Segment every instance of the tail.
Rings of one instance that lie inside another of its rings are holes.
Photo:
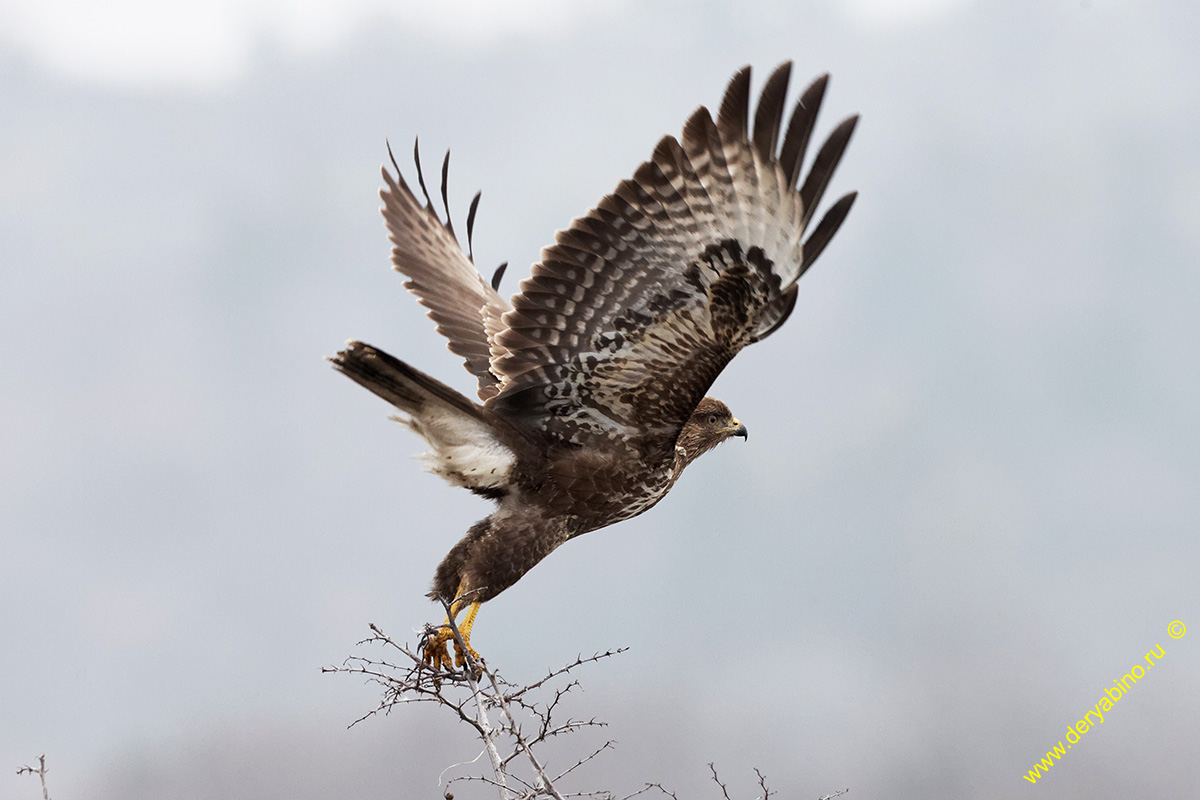
[[[494,498],[505,495],[515,454],[498,436],[491,419],[483,408],[448,386],[386,353],[362,342],[350,341],[346,348],[328,359],[336,369],[408,415],[393,417],[427,440],[432,450],[424,456],[427,469],[455,485],[464,486],[481,495]]]
[[[446,405],[476,419],[481,416],[478,407],[470,400],[445,384],[381,350],[359,341],[349,341],[345,349],[328,359],[337,370],[406,413],[418,418],[430,403]]]

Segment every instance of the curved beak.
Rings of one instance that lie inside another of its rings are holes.
[[[723,431],[732,436],[737,436],[743,438],[744,440],[748,440],[748,431],[745,425],[735,418],[732,421],[731,426]]]

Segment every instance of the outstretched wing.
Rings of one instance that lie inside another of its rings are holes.
[[[382,211],[392,246],[392,267],[409,278],[404,284],[429,310],[428,316],[436,323],[438,331],[449,340],[448,348],[465,359],[466,369],[478,378],[478,396],[485,401],[497,394],[500,379],[489,370],[493,353],[493,335],[501,326],[500,317],[511,308],[483,278],[458,243],[450,219],[447,200],[448,153],[443,164],[441,193],[448,220],[443,225],[429,199],[417,154],[414,149],[419,184],[425,197],[424,206],[419,202],[403,179],[393,156],[392,163],[397,172],[394,179],[385,166],[381,171],[386,185],[379,193],[384,204]],[[469,242],[479,195],[472,202],[467,224]]]
[[[850,210],[854,192],[836,201],[806,241],[801,239],[852,133],[857,116],[840,123],[820,149],[803,184],[797,188],[802,162],[829,76],[821,76],[801,95],[780,146],[779,137],[791,64],[784,63],[770,76],[762,91],[751,131],[749,124],[749,67],[738,72],[730,83],[715,122],[703,106],[687,122],[680,141],[668,136],[660,141],[652,157],[585,216],[557,235],[516,295],[495,341],[503,349],[492,360],[491,371],[502,379],[500,393],[487,404],[494,410],[577,445],[605,436],[647,443],[671,441],[725,365],[746,345],[770,334],[787,318],[796,300],[796,281],[821,252]]]

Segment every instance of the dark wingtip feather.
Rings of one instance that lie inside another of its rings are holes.
[[[847,146],[859,119],[858,115],[853,115],[842,122],[832,131],[818,152],[808,176],[800,190],[804,225],[810,220]]]
[[[857,191],[852,191],[842,197],[831,206],[808,239],[802,244],[802,261],[798,275],[802,275],[823,251],[840,227],[850,210],[857,196]]]
[[[755,115],[753,138],[755,148],[761,158],[766,162],[774,157],[781,125],[783,111],[792,65],[790,61],[784,61],[769,77],[761,92]]]
[[[432,208],[432,203],[424,180],[419,153],[419,137],[414,137],[414,147],[413,156],[418,178],[418,182],[426,202],[426,208]]]
[[[454,232],[448,202],[448,173],[450,156],[450,152],[448,149],[444,158],[441,173],[441,196],[446,216],[445,229],[454,237]],[[455,240],[457,241],[456,235]]]
[[[478,206],[481,198],[481,190],[474,197],[470,205],[467,220],[468,258],[473,262],[473,228]]]
[[[714,123],[708,108],[702,105],[696,109],[686,122],[682,131],[681,140],[686,150],[695,147],[706,147],[709,137],[709,131],[713,129]]]
[[[494,291],[498,291],[499,289],[500,283],[508,265],[508,262],[504,262],[494,271],[491,281],[491,285]]]
[[[655,163],[661,167],[665,165],[674,165],[677,169],[682,167],[684,157],[682,147],[674,136],[668,135],[661,138],[654,148],[651,159]]]
[[[385,142],[390,161],[398,176],[400,175],[400,169],[398,166],[397,162],[390,144],[390,140],[385,138]]]
[[[387,168],[386,164],[381,167],[381,172],[385,181],[389,186],[388,190],[380,189],[380,196],[386,201],[385,191],[389,191],[397,185],[412,194],[404,179],[393,152],[389,141],[385,137],[385,142],[387,149],[390,162],[395,172],[395,178],[393,179]]]
[[[792,113],[782,147],[779,160],[786,172],[790,186],[795,186],[802,170],[802,163],[829,79],[829,73],[824,73],[813,81],[801,95]]]
[[[752,69],[747,65],[738,71],[731,80],[724,96],[718,113],[717,126],[723,137],[728,141],[743,141],[747,135],[750,78]]]

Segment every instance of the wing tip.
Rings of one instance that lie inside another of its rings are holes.
[[[748,120],[750,93],[751,65],[744,65],[730,80],[718,111],[717,128],[731,141],[740,141],[746,138],[748,131]]]
[[[761,89],[754,119],[753,144],[761,159],[768,162],[774,158],[791,74],[791,61],[785,61],[774,69]]]

